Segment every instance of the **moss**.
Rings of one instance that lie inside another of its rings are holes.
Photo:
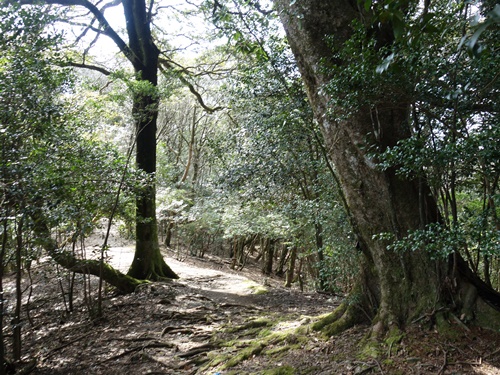
[[[244,324],[240,326],[229,328],[228,327],[227,332],[232,333],[243,331],[255,328],[268,327],[272,325],[273,325],[273,321],[267,318],[259,318],[248,321]]]
[[[380,356],[380,344],[377,340],[373,339],[367,339],[364,343],[363,347],[358,356],[360,360],[364,360],[368,359],[379,358]]]
[[[223,370],[233,367],[246,360],[254,356],[254,355],[258,355],[262,351],[265,346],[263,343],[258,343],[251,346],[240,351],[234,356],[227,361],[221,368]]]
[[[251,294],[257,295],[261,295],[266,294],[270,291],[267,288],[261,285],[253,285],[249,287],[254,292]]]
[[[489,329],[500,333],[500,312],[494,309],[490,306],[485,303],[482,299],[478,299],[476,307],[475,324],[483,328]]]
[[[207,369],[209,367],[215,367],[224,362],[228,359],[229,355],[230,354],[224,353],[226,354],[218,354],[213,356],[213,358],[211,358],[208,364],[204,367],[201,369],[203,370]],[[209,353],[209,357],[211,356]]]
[[[272,334],[272,331],[269,329],[266,328],[261,330],[258,333],[258,337],[266,337]]]
[[[387,354],[390,358],[392,351],[397,352],[398,348],[397,349],[397,344],[399,344],[405,335],[401,330],[395,327],[393,327],[387,334],[385,339],[384,342],[387,347],[388,347],[388,352]]]
[[[312,324],[312,329],[316,331],[320,331],[327,326],[332,324],[339,320],[340,319],[347,309],[347,305],[343,302],[340,306],[335,309],[332,313],[320,316],[318,321]]]
[[[303,326],[298,327],[295,329],[295,333],[298,335],[308,335],[310,334],[311,326],[309,325],[305,325]]]
[[[262,372],[262,375],[293,375],[295,374],[295,370],[293,367],[289,366],[282,366],[272,369],[266,370]]]
[[[459,339],[460,335],[461,332],[456,330],[456,327],[455,327],[448,321],[447,316],[444,312],[440,312],[435,315],[436,326],[437,330],[441,336],[442,336],[449,339],[455,340]]]
[[[293,347],[295,346],[288,345],[284,345],[286,346],[280,346],[269,349],[265,351],[265,355],[272,357],[277,355],[288,351],[295,348]]]

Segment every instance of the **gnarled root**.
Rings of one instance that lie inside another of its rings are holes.
[[[326,337],[337,335],[359,323],[366,321],[366,318],[361,311],[356,305],[344,302],[339,306],[333,312],[322,318],[311,326],[314,331],[321,331]]]

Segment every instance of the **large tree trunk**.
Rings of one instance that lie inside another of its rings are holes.
[[[376,235],[389,232],[397,238],[403,237],[408,230],[417,229],[426,224],[440,220],[436,203],[427,188],[420,196],[417,181],[405,180],[397,176],[394,170],[381,171],[368,152],[375,149],[382,151],[410,135],[407,123],[409,106],[394,94],[393,102],[385,102],[377,106],[376,115],[370,107],[363,107],[346,116],[344,108],[332,107],[329,97],[321,87],[332,79],[324,69],[324,64],[333,59],[332,44],[327,45],[325,35],[333,36],[333,48],[339,50],[352,33],[351,22],[360,18],[359,5],[356,1],[344,0],[298,0],[291,6],[289,0],[275,0],[290,44],[302,76],[309,99],[322,130],[330,157],[335,166],[353,227],[358,237],[359,246],[365,257],[360,285],[357,290],[363,297],[365,313],[370,308],[376,333],[394,326],[401,327],[413,318],[446,304],[445,281],[448,276],[448,261],[433,261],[429,254],[423,251],[408,252],[400,254],[386,250],[388,243]],[[349,314],[344,319],[351,323],[356,320]]]
[[[136,126],[136,160],[138,168],[147,173],[150,179],[137,197],[136,202],[136,249],[134,259],[128,274],[134,278],[154,280],[165,278],[179,278],[165,262],[159,248],[158,233],[156,215],[156,195],[154,182],[156,170],[156,141],[157,119],[159,98],[156,93],[159,51],[153,43],[147,11],[147,7],[144,0],[124,0],[123,5],[129,39],[129,47],[134,56],[130,59],[134,66],[137,80],[149,83],[149,88],[141,85],[133,90],[133,115]]]

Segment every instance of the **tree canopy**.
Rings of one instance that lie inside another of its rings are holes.
[[[499,132],[499,5],[492,2],[441,2],[289,0],[262,1],[202,0],[174,5],[163,1],[26,0],[0,2],[0,139],[1,149],[0,172],[0,276],[3,281],[8,267],[15,267],[19,281],[32,262],[48,255],[71,273],[96,276],[126,293],[147,282],[178,278],[164,259],[165,255],[226,258],[235,271],[256,263],[264,275],[283,278],[283,285],[348,296],[338,310],[312,327],[332,335],[360,321],[369,320],[375,336],[404,328],[420,317],[450,313],[465,324],[474,322],[498,329],[500,322],[494,310],[500,309]],[[135,257],[126,276],[105,263],[109,232],[114,224],[135,241]],[[104,221],[107,233],[94,258],[85,255],[85,241]],[[19,301],[15,327],[21,327]],[[103,288],[99,285],[99,316]],[[484,315],[495,316],[485,323]]]

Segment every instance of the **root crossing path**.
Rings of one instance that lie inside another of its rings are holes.
[[[458,332],[455,340],[445,339],[431,329],[417,327],[398,342],[380,351],[378,358],[364,353],[361,344],[368,327],[355,327],[335,338],[325,339],[308,327],[316,317],[331,311],[341,303],[338,297],[284,288],[282,279],[262,277],[257,265],[250,264],[241,272],[231,271],[227,261],[219,258],[201,259],[175,253],[165,252],[167,262],[181,278],[177,281],[152,283],[142,286],[133,294],[117,295],[109,290],[104,302],[104,316],[98,319],[91,318],[97,290],[95,279],[87,287],[86,294],[79,290],[72,312],[68,313],[56,283],[47,283],[47,277],[58,277],[48,265],[42,265],[33,271],[33,279],[38,283],[27,307],[31,322],[24,327],[25,366],[32,368],[31,373],[44,375],[89,374],[152,374],[175,375],[192,374],[215,375],[246,374],[250,375],[305,374],[319,375],[380,373],[429,374],[500,374],[500,335],[479,331]],[[113,247],[109,253],[111,265],[126,271],[132,259],[133,247]]]
[[[202,374],[229,373],[229,367],[220,370],[230,358],[271,332],[290,331],[309,321],[309,317],[328,312],[335,308],[339,303],[336,297],[283,288],[281,279],[263,277],[256,267],[239,272],[232,271],[223,259],[202,259],[183,256],[182,260],[175,259],[179,254],[165,252],[167,262],[181,278],[177,281],[153,283],[142,286],[134,293],[127,295],[114,295],[111,290],[104,303],[104,316],[99,319],[91,319],[87,311],[89,301],[79,300],[72,314],[63,313],[63,307],[59,302],[57,310],[40,308],[30,312],[36,325],[25,331],[25,342],[29,342],[29,357],[37,359],[35,374]],[[111,264],[125,273],[133,257],[133,246],[111,247],[108,256]],[[46,289],[44,298],[54,301],[60,298],[59,291]],[[242,373],[247,371],[240,367],[251,358],[243,358],[231,366]],[[287,343],[267,344],[267,348],[276,347]],[[245,373],[258,373],[254,367]],[[49,298],[46,293],[54,293]]]

